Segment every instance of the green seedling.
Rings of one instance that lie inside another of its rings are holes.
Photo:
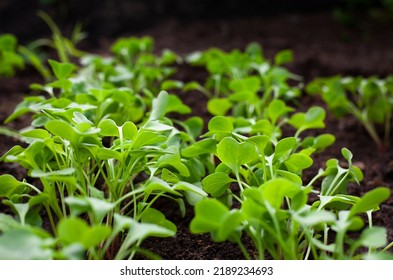
[[[167,90],[173,88],[167,81],[166,85],[163,84],[168,78],[176,72],[176,70],[173,65],[181,62],[180,57],[170,50],[164,50],[160,56],[153,55],[154,43],[152,38],[147,36],[139,38],[134,37],[118,39],[111,47],[114,58],[110,60],[103,60],[100,58],[92,57],[92,61],[96,68],[100,69],[106,75],[105,80],[118,86],[126,86],[130,88],[136,93],[140,94],[147,90],[150,92],[157,92],[160,90]]]
[[[82,252],[88,250],[90,259],[103,258],[107,253],[113,258],[133,258],[139,250],[142,240],[156,232],[162,232],[162,236],[172,236],[176,231],[176,226],[166,220],[162,213],[151,207],[159,197],[168,197],[178,204],[181,214],[185,214],[185,200],[192,205],[207,195],[198,184],[204,174],[197,160],[183,158],[179,150],[195,140],[191,135],[176,128],[166,115],[177,107],[170,103],[171,97],[166,92],[162,92],[152,102],[152,109],[143,123],[137,125],[129,120],[120,125],[110,118],[104,118],[96,125],[84,115],[89,112],[78,106],[61,108],[59,101],[71,104],[65,100],[51,98],[58,103],[46,103],[39,106],[58,104],[55,106],[46,106],[46,121],[38,128],[29,128],[19,134],[28,147],[15,146],[1,158],[6,162],[16,162],[26,169],[29,176],[40,181],[41,185],[36,187],[25,181],[19,181],[10,175],[0,176],[0,196],[4,199],[3,203],[11,208],[22,226],[40,226],[42,220],[39,213],[45,212],[49,219],[54,239],[59,238],[62,246],[68,247],[75,243],[82,244]],[[110,234],[109,228],[114,227],[116,214],[132,218],[130,232],[113,235],[105,243],[104,249],[98,248]],[[52,62],[53,70],[62,89],[68,88],[70,82],[67,78],[71,75],[73,69],[72,64]],[[63,221],[77,225],[89,236],[97,231],[102,238],[93,244],[83,234],[72,237],[64,227]],[[189,132],[200,131],[203,124],[194,118],[181,124]],[[78,220],[80,216],[85,216],[87,221]],[[38,108],[37,115],[44,110]],[[104,222],[108,227],[101,227]]]
[[[348,114],[353,115],[364,127],[379,149],[389,146],[390,142],[392,109],[393,103],[392,99],[393,85],[393,77],[388,77],[384,79],[379,79],[375,77],[366,78],[358,77],[343,77],[338,76],[327,78],[320,78],[310,83],[307,87],[308,94],[320,94],[333,114],[338,117],[342,117]],[[379,131],[379,125],[383,131],[383,137]]]
[[[300,88],[289,85],[288,80],[298,80],[299,77],[291,73],[281,66],[292,61],[292,52],[289,50],[284,50],[278,53],[274,58],[274,62],[270,63],[263,55],[261,47],[257,43],[253,43],[248,46],[244,52],[238,50],[234,50],[228,53],[222,51],[218,49],[211,49],[201,53],[194,53],[188,57],[188,62],[193,65],[202,66],[206,68],[210,75],[204,86],[196,82],[190,82],[184,86],[184,90],[197,90],[207,95],[209,99],[207,107],[209,112],[213,115],[224,115],[231,110],[234,116],[252,117],[261,118],[265,117],[267,106],[274,100],[278,99],[291,100],[300,95]]]
[[[202,180],[202,189],[212,196],[231,205],[233,199],[242,201],[242,192],[251,187],[278,178],[284,178],[302,185],[302,174],[304,170],[311,166],[313,162],[311,156],[314,152],[320,152],[332,145],[335,139],[333,135],[324,134],[313,137],[309,136],[302,139],[300,134],[306,130],[324,127],[324,120],[325,114],[323,109],[318,107],[311,108],[306,112],[300,112],[293,115],[288,122],[297,130],[294,137],[281,138],[281,129],[274,124],[281,114],[286,112],[287,108],[278,100],[271,103],[271,106],[277,110],[269,110],[270,120],[266,119],[258,121],[229,117],[219,116],[212,118],[208,125],[208,132],[203,135],[203,139],[192,144],[181,152],[185,158],[189,157],[198,158],[208,171],[208,175]],[[237,182],[238,190],[231,188]]]
[[[39,11],[38,15],[48,26],[52,32],[52,39],[41,39],[34,42],[30,44],[30,48],[34,49],[45,46],[50,47],[56,50],[60,61],[65,63],[70,62],[70,57],[82,57],[85,53],[77,49],[76,46],[79,42],[83,40],[86,36],[81,30],[81,24],[76,25],[73,31],[71,38],[66,38],[62,33],[60,29],[49,15],[43,11]]]
[[[262,259],[269,257],[275,259],[369,259],[392,258],[384,252],[387,248],[386,229],[372,226],[371,213],[378,210],[380,204],[390,196],[389,189],[382,187],[374,189],[360,198],[348,195],[347,190],[349,182],[357,182],[363,178],[360,170],[351,163],[352,155],[347,149],[343,149],[342,153],[349,163],[349,168],[344,168],[339,166],[336,160],[329,160],[326,170],[320,170],[316,177],[304,186],[301,180],[297,180],[290,176],[279,176],[265,180],[255,180],[246,184],[242,181],[237,182],[246,187],[239,196],[240,208],[231,210],[218,197],[226,191],[229,185],[237,180],[232,179],[224,172],[218,172],[209,176],[204,179],[204,187],[214,198],[204,199],[197,203],[195,209],[195,216],[190,225],[191,233],[210,233],[214,241],[219,242],[227,240],[238,244],[246,259],[252,259],[251,255],[242,242],[243,234],[249,235],[255,246],[255,258]],[[347,233],[351,231],[359,231],[365,225],[359,214],[367,214],[369,218],[369,226],[363,230],[358,240],[352,240]],[[235,155],[231,160],[224,159],[233,169],[232,164],[239,166],[252,162],[252,158],[244,160]],[[276,155],[283,156],[291,145],[289,141],[280,148],[276,147]],[[317,192],[320,198],[311,205],[308,204],[309,195],[313,192]],[[313,190],[314,184],[320,177],[324,177],[320,191]],[[262,174],[255,172],[253,176],[262,176]],[[358,249],[366,247],[367,252]],[[292,172],[289,167],[288,172]]]
[[[22,56],[17,52],[17,47],[18,43],[16,37],[11,34],[4,34],[0,36],[0,76],[9,77],[14,76],[16,69],[20,69],[24,68],[24,60]]]
[[[85,259],[87,254],[89,259],[102,259],[106,256],[112,259],[132,259],[136,253],[142,253],[150,256],[154,256],[154,254],[141,249],[140,246],[144,239],[151,237],[168,237],[173,236],[176,232],[176,227],[153,209],[149,209],[152,210],[147,214],[144,222],[138,222],[131,218],[117,214],[115,214],[113,228],[104,224],[94,225],[90,225],[80,218],[73,216],[63,219],[58,223],[56,236],[53,236],[40,228],[21,224],[8,215],[0,214],[0,255],[0,259],[5,260],[49,260],[53,259],[62,260],[78,260]],[[111,250],[111,244],[121,243],[120,248],[117,248],[117,252]],[[96,211],[101,211],[100,207],[96,207]]]

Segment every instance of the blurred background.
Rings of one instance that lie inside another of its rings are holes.
[[[174,19],[184,22],[200,20],[226,20],[242,18],[275,17],[285,14],[305,14],[327,12],[343,24],[355,26],[366,21],[383,21],[392,17],[393,9],[393,0],[255,0],[163,0],[102,0],[98,1],[90,0],[22,0],[18,1],[12,0],[0,0],[0,33],[13,33],[23,40],[35,39],[48,33],[47,27],[36,15],[37,10],[45,10],[63,29],[81,21],[92,38],[103,36],[115,37],[128,32],[135,32],[151,27],[169,19]]]
[[[51,30],[45,22],[37,16],[37,11],[45,11],[56,23],[66,37],[70,37],[75,26],[80,23],[87,37],[78,47],[94,52],[105,52],[117,37],[150,35],[156,40],[156,49],[169,48],[181,54],[215,46],[228,50],[234,48],[244,48],[250,41],[257,41],[263,45],[267,58],[283,48],[291,48],[295,54],[294,70],[299,68],[305,77],[335,74],[339,69],[343,74],[386,75],[393,72],[393,0],[213,0],[93,0],[0,0],[0,33],[13,33],[23,45],[37,39],[51,36]]]
[[[96,36],[115,36],[126,31],[137,31],[159,23],[168,18],[176,18],[184,21],[200,19],[227,18],[271,15],[286,12],[309,12],[321,9],[330,9],[343,1],[327,0],[280,0],[276,1],[262,0],[257,1],[253,0],[218,0],[214,1],[204,0],[123,0],[103,0],[99,1],[89,0],[84,1],[72,0],[26,0],[22,1],[2,0],[0,4],[0,33],[13,32],[21,38],[31,39],[35,36],[45,34],[45,27],[36,16],[36,10],[46,10],[61,25],[67,24],[78,21],[84,22],[89,33]]]

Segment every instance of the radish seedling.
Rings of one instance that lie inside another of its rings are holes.
[[[225,115],[231,108],[233,116],[242,116],[248,118],[252,117],[261,118],[265,117],[265,111],[272,100],[279,99],[290,100],[300,95],[300,91],[299,87],[289,86],[289,80],[298,80],[299,77],[291,73],[280,65],[293,61],[292,60],[292,52],[288,50],[281,51],[275,56],[273,65],[263,56],[261,47],[257,43],[253,43],[248,46],[244,52],[238,50],[234,50],[228,53],[218,49],[211,49],[201,53],[194,53],[187,58],[192,65],[205,66],[210,75],[204,86],[194,82],[189,83],[184,86],[184,90],[198,90],[207,95],[210,99],[207,106],[209,112],[213,115]]]
[[[256,180],[250,183],[238,180],[243,187],[238,198],[241,208],[231,210],[218,198],[225,190],[230,183],[235,182],[226,173],[218,172],[205,178],[205,188],[214,197],[202,200],[195,205],[195,216],[190,225],[192,233],[210,233],[214,241],[219,242],[227,240],[237,243],[247,259],[253,258],[243,244],[242,233],[248,234],[254,244],[258,259],[269,257],[276,259],[326,259],[391,258],[383,252],[383,248],[386,244],[386,229],[375,227],[370,223],[357,240],[353,240],[348,236],[349,231],[358,231],[365,225],[358,214],[367,214],[371,218],[371,213],[378,210],[379,205],[391,195],[388,188],[377,188],[367,193],[361,198],[347,195],[346,190],[350,181],[358,182],[362,177],[360,170],[352,165],[349,150],[343,149],[343,154],[350,164],[348,169],[338,166],[334,160],[328,161],[326,170],[321,170],[317,176],[306,186],[302,185],[302,180],[295,180],[289,176],[277,177],[264,180]],[[311,205],[308,204],[309,195],[316,191],[320,194],[318,200]],[[322,183],[321,191],[313,190],[315,182],[319,177],[325,177]],[[246,161],[237,161],[237,166],[244,165]],[[357,250],[362,247],[369,248],[367,252]],[[255,172],[253,176],[262,176]]]
[[[335,76],[337,77],[323,78],[316,79],[307,86],[307,91],[311,94],[321,94],[323,99],[335,116],[342,117],[348,114],[352,115],[362,124],[379,149],[389,146],[391,130],[392,107],[393,103],[392,99],[393,87],[393,78],[389,77],[382,79],[374,77],[367,78],[357,77],[345,77]],[[384,136],[381,136],[378,130],[379,124],[384,132]]]

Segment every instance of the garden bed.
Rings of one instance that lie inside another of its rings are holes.
[[[338,74],[355,76],[360,75],[365,76],[376,75],[383,77],[393,73],[393,42],[391,38],[391,26],[370,26],[362,30],[350,29],[344,27],[333,20],[330,13],[317,14],[288,14],[274,17],[226,20],[192,21],[182,21],[175,19],[168,19],[146,30],[136,33],[124,33],[123,36],[139,36],[148,35],[155,39],[155,48],[158,53],[167,48],[183,56],[195,51],[205,50],[211,47],[217,47],[227,51],[236,48],[243,50],[249,42],[259,42],[263,48],[264,54],[268,59],[273,59],[274,54],[283,49],[292,49],[294,54],[294,61],[287,66],[290,71],[302,77],[305,85],[317,77],[329,76]],[[317,131],[321,133],[333,133],[336,138],[335,143],[320,154],[313,155],[314,165],[305,171],[305,177],[309,179],[318,172],[318,168],[325,168],[325,161],[333,157],[342,160],[341,149],[346,146],[354,155],[353,162],[364,172],[364,178],[360,185],[350,184],[350,193],[359,196],[379,186],[385,186],[393,190],[393,149],[378,150],[363,127],[351,115],[339,120],[327,111],[326,128]],[[176,224],[178,228],[176,236],[167,238],[149,238],[142,243],[142,247],[151,251],[165,259],[240,259],[245,257],[236,245],[228,242],[218,243],[213,242],[208,234],[190,234],[189,225],[193,217],[193,207],[187,207],[185,219],[181,216],[175,203],[163,199],[156,202],[155,207],[163,212],[168,220]],[[29,85],[34,82],[42,82],[40,77],[30,68],[26,71],[18,73],[15,78],[1,78],[0,83],[0,118],[3,122],[12,112],[15,106],[30,92]],[[196,91],[185,92],[175,91],[185,103],[192,108],[192,115],[201,116],[206,124],[211,117],[206,108],[207,97]],[[393,197],[381,204],[381,210],[373,213],[374,223],[388,228],[388,242],[393,241]],[[184,64],[179,66],[174,78],[185,82],[196,80],[202,83],[206,76],[205,70]],[[90,45],[88,38],[83,47],[94,53],[105,54],[115,38],[96,38],[99,45]],[[15,164],[0,162],[0,174],[13,174],[17,179],[22,179],[26,172]],[[300,98],[299,111],[304,111],[314,105],[326,107],[320,98],[306,95]],[[1,155],[16,144],[17,140],[0,135],[0,149]],[[30,122],[26,116],[11,123],[10,127],[16,129],[23,127]],[[245,243],[253,254],[250,242],[246,240]],[[7,211],[7,207],[0,206],[0,210]]]

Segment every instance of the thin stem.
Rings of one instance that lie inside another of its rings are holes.
[[[388,250],[393,247],[393,242],[391,242],[391,243],[386,246],[386,247],[382,249],[382,252],[384,252]]]
[[[57,235],[57,231],[56,226],[54,222],[53,216],[52,215],[51,210],[48,204],[46,203],[45,202],[45,207],[48,214],[49,219],[51,226],[53,232],[56,237]]]
[[[246,259],[249,260],[251,260],[251,257],[244,245],[241,241],[240,239],[236,241],[238,242],[237,243]]]

